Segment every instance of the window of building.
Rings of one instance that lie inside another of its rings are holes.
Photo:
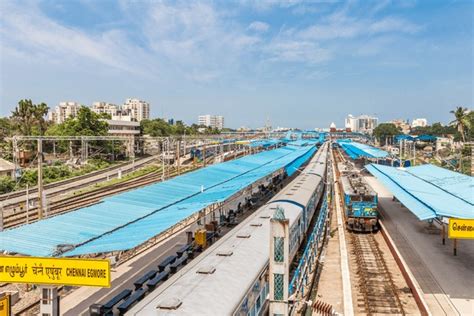
[[[50,304],[49,297],[49,289],[45,288],[43,288],[42,291],[42,303],[43,305],[47,305]]]
[[[282,237],[274,237],[274,261],[277,262],[283,262],[284,258],[284,238]]]
[[[283,299],[283,295],[284,281],[283,274],[274,274],[274,300],[282,301]]]

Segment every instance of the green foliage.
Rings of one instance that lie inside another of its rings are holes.
[[[35,134],[44,135],[47,128],[47,123],[45,117],[48,112],[48,106],[44,103],[37,104],[33,104],[30,99],[26,99],[19,101],[18,105],[12,113],[11,117],[14,124],[16,128],[21,135],[31,135]]]
[[[64,123],[51,126],[46,133],[47,135],[64,136],[100,136],[107,135],[108,127],[108,123],[103,120],[103,116],[98,114],[94,112],[89,108],[82,105],[80,109],[79,109],[76,117],[67,119]]]
[[[418,127],[412,129],[411,134],[414,135],[421,135],[423,134],[437,136],[443,136],[456,134],[456,129],[452,126],[444,126],[440,123],[438,122],[431,125],[432,126]]]
[[[74,169],[60,162],[56,162],[51,166],[47,166],[43,167],[43,180],[45,184],[63,180],[73,177],[78,176],[109,167],[112,164],[107,161],[100,159],[90,159],[87,164],[83,166],[79,169]],[[28,169],[24,170],[19,184],[19,188],[25,188],[27,184],[31,186],[37,185],[37,169]]]
[[[13,132],[13,123],[9,118],[3,117],[1,118],[0,119],[0,141],[2,141],[7,137],[12,136]]]
[[[470,123],[471,123],[469,119],[469,112],[467,108],[462,107],[458,107],[454,110],[450,111],[450,113],[454,114],[455,119],[449,124],[451,124],[455,125],[461,135],[462,140],[465,142],[466,140],[466,131],[472,127]]]
[[[202,134],[220,134],[220,130],[211,128],[203,125],[201,126],[194,124],[190,126],[186,126],[182,121],[176,121],[176,125],[170,125],[162,119],[158,118],[157,119],[147,120],[142,120],[140,124],[141,130],[143,134],[149,135],[155,137],[164,137],[174,135],[195,135],[200,133],[198,129],[203,129]]]
[[[0,194],[2,194],[10,192],[14,189],[15,185],[15,181],[10,178],[12,177],[2,176],[0,178]]]
[[[382,145],[385,145],[387,138],[395,136],[400,134],[401,133],[401,129],[395,126],[394,124],[390,123],[381,123],[374,129],[373,134],[380,141]]]

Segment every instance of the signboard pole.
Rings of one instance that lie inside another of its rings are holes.
[[[456,237],[453,241],[453,252],[454,256],[457,256],[457,241]]]
[[[443,223],[441,223],[442,227],[442,232],[441,230],[442,234],[442,244],[445,245],[445,224]]]

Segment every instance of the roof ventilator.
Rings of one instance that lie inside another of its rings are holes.
[[[180,299],[173,297],[171,298],[169,298],[165,299],[159,303],[156,307],[158,309],[175,310],[179,308],[182,304],[182,302]]]
[[[237,238],[250,238],[251,234],[248,232],[241,232],[237,234]]]
[[[211,265],[207,266],[203,266],[198,269],[196,273],[203,274],[213,274],[215,272],[216,268],[214,266],[210,266]]]
[[[218,256],[223,256],[227,257],[232,255],[233,253],[233,251],[231,250],[223,250],[219,251],[215,254]]]

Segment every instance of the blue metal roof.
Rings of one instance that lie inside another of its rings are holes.
[[[158,183],[103,199],[100,203],[71,212],[9,230],[0,233],[0,249],[8,251],[37,256],[52,256],[58,254],[57,249],[58,245],[82,245],[66,255],[88,252],[94,250],[108,251],[129,249],[157,234],[206,206],[233,194],[247,185],[248,181],[254,181],[283,167],[288,167],[296,160],[307,153],[311,148],[301,148],[283,147],[277,149],[210,166]],[[137,226],[142,227],[136,231],[132,229]],[[132,239],[131,233],[139,235]],[[123,233],[124,239],[120,239]]]
[[[375,158],[385,158],[389,154],[385,151],[369,145],[356,142],[337,141],[338,143],[346,152],[351,158],[356,159],[360,157]]]
[[[424,220],[440,216],[460,218],[474,218],[474,178],[455,172],[429,164],[401,169],[375,164],[371,164],[365,167],[374,176],[384,185],[409,209],[420,219]]]
[[[106,252],[129,249],[141,244],[147,240],[176,224],[195,213],[215,203],[223,202],[239,191],[252,183],[281,168],[286,166],[292,170],[296,169],[313,154],[316,149],[313,147],[300,157],[301,153],[306,151],[298,151],[274,161],[228,182],[217,186],[158,212],[156,212],[149,216],[90,242],[71,251],[64,254],[66,256],[74,256],[91,253]]]
[[[276,145],[282,143],[282,141],[277,139],[262,139],[258,140],[252,140],[249,145],[251,147],[262,147],[264,148]]]

